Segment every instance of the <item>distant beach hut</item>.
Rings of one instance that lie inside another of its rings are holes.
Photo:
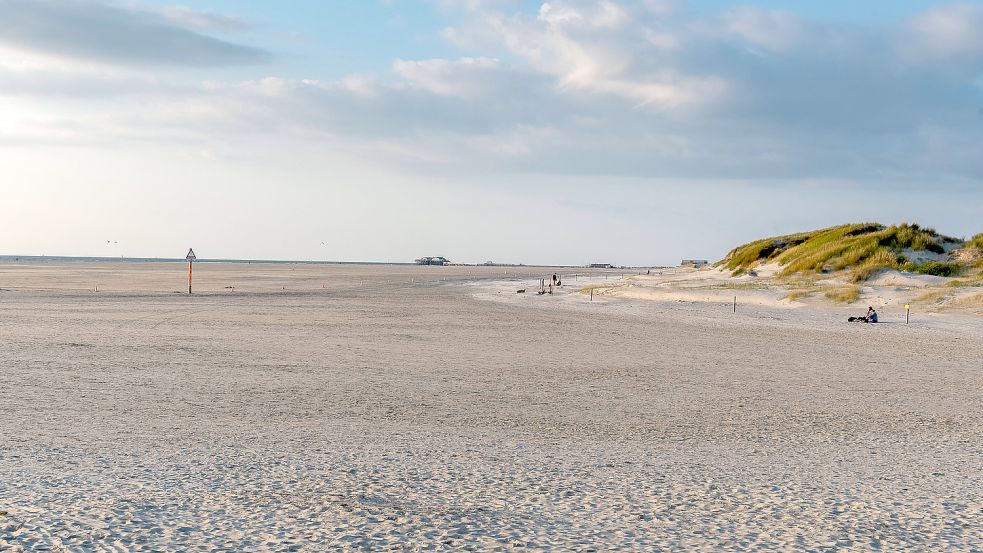
[[[705,266],[709,264],[708,260],[687,259],[683,259],[680,264],[681,267],[689,267],[700,268]]]
[[[415,260],[415,263],[419,265],[436,265],[441,266],[450,264],[449,260],[441,256],[430,256],[426,257],[422,257]]]

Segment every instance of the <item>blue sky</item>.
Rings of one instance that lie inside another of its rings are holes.
[[[286,6],[280,2],[241,2],[226,0],[194,1],[194,8],[215,13],[234,14],[256,25],[251,37],[254,42],[281,54],[280,70],[301,78],[315,75],[338,78],[352,72],[386,70],[395,58],[416,59],[477,55],[482,52],[458,47],[440,38],[440,30],[461,23],[467,11],[451,3],[399,0],[380,1],[312,0],[293,0]],[[797,14],[822,21],[861,25],[880,26],[896,23],[939,4],[935,2],[918,0],[894,1],[889,0],[801,2],[774,1],[738,2],[727,0],[705,0],[678,4],[682,10],[712,16],[738,7],[751,5],[768,10],[787,10],[791,4]],[[535,15],[544,2],[524,0],[500,3],[510,11]],[[149,3],[163,8],[175,4],[166,0]]]
[[[919,222],[958,236],[983,231],[983,6],[974,2],[758,2],[637,0],[531,2],[518,0],[183,2],[140,0],[4,0],[0,5],[0,184],[7,199],[21,206],[9,223],[22,231],[4,239],[2,254],[174,256],[192,244],[203,257],[276,258],[403,261],[428,253],[458,260],[577,264],[600,259],[623,264],[668,264],[684,257],[718,258],[735,244],[770,234],[854,221]]]

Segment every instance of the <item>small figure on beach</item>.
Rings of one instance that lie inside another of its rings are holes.
[[[872,306],[869,306],[866,316],[856,317],[851,317],[847,320],[850,322],[855,322],[878,323],[878,315]]]
[[[555,272],[552,276],[552,282],[554,285],[558,283],[558,277],[556,273]]]

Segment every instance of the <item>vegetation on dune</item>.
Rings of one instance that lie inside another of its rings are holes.
[[[983,287],[983,271],[975,275],[971,275],[966,278],[956,279],[949,281],[946,286],[955,288],[972,287]]]
[[[829,299],[843,303],[854,303],[860,299],[860,288],[856,286],[847,286],[824,291],[824,295]]]
[[[983,233],[981,233],[976,235],[965,243],[963,247],[972,248],[983,249]]]
[[[910,252],[927,252],[940,255],[959,246],[963,241],[941,235],[931,228],[923,228],[915,224],[892,225],[888,227],[875,223],[862,223],[839,226],[755,241],[732,250],[720,263],[736,275],[745,273],[761,263],[774,262],[782,266],[778,276],[787,277],[801,274],[849,271],[852,282],[862,282],[882,269],[895,269],[944,276],[953,276],[961,273],[965,267],[962,263],[935,261],[918,264],[909,259]],[[983,233],[965,244],[983,242]]]
[[[930,290],[920,294],[915,300],[916,302],[927,303],[941,303],[951,295],[951,292],[947,290]]]
[[[792,290],[785,295],[784,298],[785,299],[792,301],[799,299],[805,298],[810,296],[816,292],[815,290]]]
[[[739,247],[731,251],[723,261],[728,269],[735,271],[745,271],[762,261],[769,260],[781,253],[788,247],[798,245],[810,238],[810,232],[759,240]]]
[[[983,293],[979,293],[973,295],[957,298],[951,302],[951,306],[957,308],[983,308]]]
[[[914,268],[914,272],[931,275],[946,277],[956,276],[961,271],[962,267],[960,264],[952,262],[938,262],[930,261],[918,266]]]

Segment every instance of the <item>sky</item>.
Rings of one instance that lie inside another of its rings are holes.
[[[460,262],[668,265],[685,258],[719,259],[737,244],[767,236],[851,222],[916,222],[960,238],[983,232],[983,3],[880,0],[823,2],[624,0],[296,0],[288,2],[113,0],[0,0],[0,189],[4,208],[0,254],[154,257],[181,257],[192,246],[200,258],[397,261],[438,254]]]

